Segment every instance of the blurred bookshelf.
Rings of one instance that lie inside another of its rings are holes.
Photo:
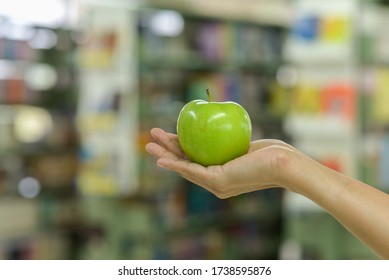
[[[353,0],[332,5],[325,1],[294,1],[294,7],[304,7],[296,12],[284,1],[237,1],[205,1],[149,0],[147,6],[106,1],[84,1],[80,10],[80,26],[75,29],[32,26],[28,38],[14,37],[1,33],[0,41],[0,259],[268,259],[289,258],[332,259],[375,258],[372,254],[335,221],[313,204],[276,188],[222,200],[175,174],[156,167],[155,160],[144,151],[144,145],[151,140],[149,130],[156,126],[175,133],[178,114],[185,103],[196,98],[206,99],[205,89],[209,88],[217,101],[232,100],[244,105],[253,121],[253,139],[276,138],[290,142],[331,168],[346,173],[387,191],[389,184],[387,172],[389,154],[388,119],[388,36],[380,31],[387,22],[387,9],[371,1],[360,7],[363,12],[357,25]],[[24,124],[33,118],[44,128],[34,134]],[[0,18],[3,30],[17,30],[6,19]],[[26,185],[29,192],[21,194]]]
[[[84,7],[81,12],[81,26],[87,36],[79,51],[81,96],[78,104],[77,121],[81,139],[80,169],[77,178],[79,192],[82,197],[81,208],[82,216],[92,224],[100,225],[101,235],[88,242],[81,254],[81,258],[92,259],[236,259],[277,259],[282,233],[281,201],[283,193],[279,190],[270,190],[248,196],[225,200],[221,200],[199,187],[189,183],[179,176],[156,167],[155,160],[145,152],[144,147],[150,140],[149,130],[153,127],[159,127],[174,133],[179,112],[185,103],[195,98],[206,98],[205,89],[209,88],[215,95],[214,100],[234,100],[245,106],[253,120],[254,138],[269,137],[284,139],[286,135],[282,128],[282,116],[269,108],[271,94],[274,88],[275,74],[282,62],[281,55],[286,28],[275,24],[198,14],[172,6],[121,7],[92,4]],[[119,138],[124,140],[125,146],[116,143]]]
[[[359,74],[360,104],[359,108],[360,114],[361,134],[363,135],[362,158],[360,166],[360,173],[364,181],[389,193],[389,179],[387,175],[388,161],[388,132],[389,116],[384,104],[386,104],[389,96],[387,92],[388,87],[387,80],[389,68],[389,54],[387,51],[387,46],[389,42],[389,37],[383,32],[379,31],[381,27],[386,25],[389,12],[386,1],[374,1],[363,4],[363,10],[362,19],[359,26],[360,30],[358,38],[358,54]]]
[[[140,148],[149,140],[149,130],[153,127],[160,127],[171,132],[175,132],[177,118],[180,110],[186,102],[197,98],[206,99],[205,89],[209,88],[214,95],[214,100],[222,101],[231,100],[241,104],[248,110],[253,122],[254,138],[270,137],[283,139],[287,137],[282,128],[282,116],[275,114],[269,107],[276,71],[282,63],[282,50],[286,28],[270,24],[201,15],[187,11],[150,8],[140,10],[138,15],[140,100],[140,138],[144,140]],[[156,222],[159,234],[155,236],[150,254],[152,258],[185,259],[277,259],[282,236],[282,218],[281,211],[282,191],[272,190],[225,200],[221,200],[199,187],[187,182],[175,174],[171,174],[156,168],[154,159],[142,151],[141,162],[139,195],[149,202],[156,212]],[[161,26],[165,17],[169,17],[176,25],[177,30],[164,30]],[[128,236],[127,240],[128,244],[139,244],[139,238]]]
[[[380,27],[385,26],[387,21],[387,9],[373,1],[343,1],[336,6],[327,1],[310,1],[300,0],[295,2],[295,19],[291,25],[291,31],[285,45],[285,59],[291,66],[296,78],[293,87],[285,87],[280,91],[285,91],[283,96],[291,95],[291,101],[284,124],[285,130],[289,132],[295,146],[328,167],[356,178],[387,192],[387,177],[385,172],[387,168],[386,137],[387,110],[383,108],[386,103],[386,75],[387,41],[385,33],[379,31]],[[285,219],[285,246],[291,246],[289,251],[296,254],[287,258],[328,259],[377,259],[375,255],[327,213],[323,212],[321,208],[303,197],[288,192],[284,199]],[[307,234],[316,230],[317,234]]]
[[[268,259],[291,258],[326,259],[374,259],[373,255],[334,220],[315,205],[277,189],[267,190],[222,200],[175,174],[156,167],[155,160],[144,151],[144,145],[151,140],[149,130],[156,126],[175,133],[178,114],[185,103],[196,98],[206,99],[205,89],[209,88],[217,101],[232,100],[244,105],[253,121],[253,139],[274,138],[289,141],[327,166],[346,173],[387,191],[389,184],[387,172],[389,162],[388,111],[388,36],[380,30],[388,23],[387,8],[370,1],[359,7],[363,13],[357,14],[354,4],[360,1],[343,1],[334,5],[326,1],[269,1],[231,0],[199,1],[162,0],[114,2],[107,1],[80,1],[80,24],[76,28],[33,26],[24,29],[1,17],[0,54],[0,259]]]
[[[78,92],[77,71],[74,56],[77,44],[72,38],[72,29],[34,25],[18,25],[2,17],[0,21],[3,32],[0,38],[0,62],[1,66],[0,91],[0,175],[0,194],[2,218],[0,225],[0,259],[56,259],[69,258],[72,250],[68,248],[71,233],[65,227],[71,225],[77,216],[77,212],[74,179],[77,166],[77,138],[74,123],[74,117]]]
[[[370,57],[375,46],[385,53],[385,48],[370,37],[374,34],[369,28],[360,39],[359,27],[355,22],[357,1],[345,1],[335,4],[324,1],[295,1],[293,6],[301,9],[281,13],[272,19],[252,16],[258,9],[247,10],[250,5],[240,5],[239,11],[234,15],[232,1],[225,1],[225,6],[218,1],[155,1],[146,7],[127,8],[102,5],[81,18],[87,22],[90,15],[92,24],[84,26],[91,40],[81,47],[81,86],[84,97],[79,116],[85,143],[81,150],[81,162],[87,175],[81,178],[79,189],[83,196],[82,207],[83,218],[101,227],[80,254],[82,258],[165,259],[264,259],[287,258],[331,259],[374,258],[372,254],[326,213],[298,196],[291,196],[278,190],[270,190],[221,201],[201,188],[185,181],[175,174],[156,168],[154,159],[144,152],[144,146],[150,139],[149,130],[153,127],[161,127],[170,132],[175,132],[178,113],[185,103],[195,98],[206,98],[204,89],[209,88],[215,95],[216,100],[233,100],[242,104],[248,111],[253,121],[254,139],[275,138],[287,140],[328,167],[370,182],[377,182],[377,175],[386,160],[381,148],[385,125],[366,116],[375,110],[373,104],[387,104],[366,86],[374,84],[370,77],[380,77],[384,82],[387,73],[371,76],[371,65],[385,67],[386,61],[381,59],[373,63]],[[127,139],[126,145],[116,143],[115,136]],[[291,12],[295,15],[292,26],[288,26]],[[363,54],[356,51],[355,46],[366,48]],[[371,17],[367,25],[375,30],[381,30],[371,23]],[[362,62],[369,66],[360,71]],[[100,144],[106,141],[110,143],[107,148]],[[385,119],[387,110],[380,110]],[[386,85],[382,82],[382,94]]]

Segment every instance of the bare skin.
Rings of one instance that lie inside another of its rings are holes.
[[[181,149],[176,135],[157,128],[151,129],[151,134],[155,141],[146,145],[146,150],[157,159],[157,165],[161,167],[178,173],[188,180],[208,190],[221,199],[227,198],[241,194],[274,187],[281,187],[293,192],[298,193],[310,199],[320,206],[340,222],[346,228],[375,252],[379,256],[384,259],[389,259],[389,195],[364,183],[327,168],[286,143],[278,140],[261,140],[253,141],[247,154],[220,166],[213,166],[205,167],[189,161]]]

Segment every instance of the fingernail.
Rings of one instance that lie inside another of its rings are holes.
[[[169,170],[173,170],[170,168],[169,167],[165,162],[164,159],[160,159],[158,160],[157,161],[157,166],[161,168],[162,168]]]
[[[158,160],[157,162],[157,166],[163,168],[167,169],[167,167],[163,164],[163,160],[161,163],[161,160]]]
[[[151,150],[150,152],[150,148],[149,144],[151,143],[149,143],[145,145],[145,150],[148,154],[152,155]]]

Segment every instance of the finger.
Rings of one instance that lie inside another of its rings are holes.
[[[156,163],[160,166],[176,172],[189,181],[199,186],[212,193],[219,198],[223,199],[232,196],[231,194],[226,192],[225,187],[227,187],[227,183],[224,175],[222,166],[213,166],[205,167],[201,165],[191,162],[187,160],[181,160],[161,159]]]
[[[283,141],[274,139],[260,139],[262,140],[257,140],[250,143],[249,153],[250,152],[272,146],[280,146],[285,147],[291,149],[295,149],[290,145],[288,144]]]
[[[165,168],[180,174],[181,176],[190,181],[209,190],[210,190],[208,186],[212,179],[209,172],[208,173],[207,168],[201,165],[191,162],[187,160],[166,158],[161,158],[157,161],[157,165],[163,168]]]
[[[203,175],[206,171],[205,167],[187,160],[167,158],[160,158],[157,162],[158,166],[174,171],[181,174],[182,176],[187,177],[196,178],[194,177],[199,177],[199,173]]]
[[[155,140],[162,146],[174,153],[180,157],[185,157],[185,155],[180,146],[179,143],[177,135],[172,133],[168,133],[163,130],[159,128],[155,128],[151,129],[150,133]]]
[[[156,158],[158,159],[161,158],[175,159],[176,160],[180,158],[174,153],[168,150],[164,147],[156,143],[149,143],[145,146],[145,150],[150,154]]]

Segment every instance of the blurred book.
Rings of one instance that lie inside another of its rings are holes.
[[[345,83],[333,83],[327,85],[323,87],[321,97],[322,95],[322,109],[324,114],[327,115],[336,116],[340,119],[352,122],[356,120],[356,106],[357,108],[356,99],[356,90],[353,85]]]
[[[376,121],[380,123],[389,123],[389,112],[388,108],[389,100],[389,69],[381,68],[383,69],[379,69],[376,75],[376,86],[373,97],[373,116]]]
[[[389,191],[389,172],[388,174],[389,166],[389,135],[385,135],[387,136],[384,136],[381,143],[380,152],[378,171],[378,175],[379,181],[380,186],[386,190]]]

